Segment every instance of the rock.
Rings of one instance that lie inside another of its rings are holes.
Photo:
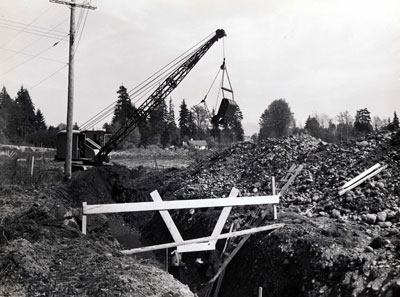
[[[364,221],[369,224],[375,224],[377,217],[377,215],[375,214],[367,214],[362,216],[363,221]]]
[[[385,189],[385,186],[383,182],[377,182],[376,185],[378,187],[381,189]]]
[[[377,215],[377,221],[380,222],[385,222],[387,217],[387,212],[383,211],[382,212],[378,212]]]
[[[388,221],[386,222],[378,222],[378,225],[382,228],[388,228],[392,226],[393,224],[392,222]]]
[[[340,211],[336,209],[333,209],[332,212],[332,217],[337,218],[339,218],[341,215]]]
[[[372,252],[375,250],[370,246],[366,246],[364,250],[366,251],[364,252]]]

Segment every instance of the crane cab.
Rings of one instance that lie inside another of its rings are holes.
[[[84,163],[92,163],[95,157],[101,148],[107,141],[110,135],[104,130],[73,130],[72,153],[72,161],[80,161]],[[62,130],[57,134],[56,149],[57,152],[55,158],[56,161],[64,161],[66,158],[66,156],[67,130]]]

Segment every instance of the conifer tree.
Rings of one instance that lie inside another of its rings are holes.
[[[180,106],[179,119],[179,124],[181,141],[189,140],[190,136],[189,117],[189,111],[186,104],[184,98]]]
[[[20,137],[25,140],[26,135],[32,133],[35,129],[35,122],[36,120],[35,109],[27,89],[24,89],[22,85],[19,91],[18,90],[17,96],[15,101],[16,105],[16,116],[15,120],[17,124],[17,131]]]
[[[397,115],[395,111],[394,113],[393,121],[392,123],[394,132],[395,131],[399,129],[399,120]]]
[[[368,133],[372,131],[373,130],[371,122],[370,113],[367,108],[365,108],[363,109],[357,110],[357,111],[354,124],[354,128],[358,131],[364,133]]]
[[[35,122],[34,126],[35,130],[46,130],[47,128],[44,117],[40,109],[39,108],[36,112],[35,118]]]

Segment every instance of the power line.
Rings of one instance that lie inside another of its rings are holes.
[[[41,36],[56,39],[63,38],[68,34],[64,35],[49,33],[45,33],[45,32],[34,29],[27,29],[12,25],[8,24],[4,24],[0,23],[0,27],[12,30],[17,31],[20,33],[27,33]]]
[[[40,36],[32,42],[27,45],[18,51],[17,51],[12,55],[1,61],[0,62],[1,63],[3,63],[7,61],[13,57],[17,54],[22,53],[22,51],[34,44],[43,38],[43,36]],[[49,31],[51,31],[58,27],[64,23],[69,19],[67,18],[65,19],[56,25],[49,29]],[[5,48],[2,49],[6,50]]]
[[[17,65],[9,69],[5,72],[1,74],[1,76],[6,74],[19,67],[27,63],[35,58],[39,57],[39,56],[50,49],[59,44],[60,41],[58,41],[51,46],[46,48],[37,54],[32,56],[32,57]]]
[[[32,21],[27,25],[29,25],[33,24],[33,23],[46,13],[54,6],[50,6],[38,16]],[[17,38],[21,32],[18,33],[12,38],[7,41],[0,46],[3,47],[9,43]]]
[[[13,56],[17,54],[33,57],[37,56],[32,54],[21,52],[22,51],[17,51],[4,48],[0,48],[1,50],[16,53]],[[65,61],[58,60],[50,58],[38,56],[36,57],[38,58],[51,61],[60,63],[65,64]]]
[[[42,80],[37,83],[33,86],[28,89],[31,90],[41,84],[45,81],[52,77],[63,69],[68,66],[68,63],[67,63],[60,68]]]
[[[82,29],[81,29],[75,49],[74,54],[74,56],[78,48],[83,32],[84,28],[86,24],[86,21],[88,16],[89,10],[87,10],[86,13],[83,24]],[[88,1],[87,5],[91,6],[91,1],[92,0]],[[79,23],[78,25],[78,31],[79,29]],[[82,9],[83,11],[83,8]]]
[[[27,24],[20,22],[15,21],[2,18],[1,17],[0,21],[5,22],[14,23],[18,25],[18,26],[23,25],[25,27],[31,27],[40,30],[46,31],[50,30],[61,34],[63,35],[67,34],[66,32],[58,30],[56,30],[49,28],[38,26]]]

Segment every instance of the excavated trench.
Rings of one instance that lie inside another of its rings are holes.
[[[293,163],[304,164],[304,168],[280,202],[278,220],[286,226],[272,232],[252,235],[228,266],[219,296],[257,296],[258,287],[264,287],[264,296],[380,296],[389,297],[400,296],[400,196],[399,145],[390,134],[375,134],[362,141],[356,140],[347,144],[329,145],[306,135],[295,136],[283,139],[272,139],[260,144],[240,143],[184,170],[173,169],[160,171],[142,168],[130,170],[122,166],[111,166],[80,173],[71,186],[89,203],[133,202],[150,201],[150,192],[157,189],[164,200],[176,200],[212,197],[226,197],[233,186],[237,187],[243,196],[266,195],[271,192],[271,175],[278,180],[283,177]],[[172,238],[158,213],[119,214],[130,229],[135,232],[134,241],[125,244],[141,244],[148,245],[171,242]],[[198,209],[193,215],[187,210],[170,212],[184,240],[210,235],[221,209]],[[340,184],[378,162],[389,165],[386,170],[343,196],[337,195]],[[188,267],[180,275],[181,281],[189,285],[194,292],[202,292],[201,281],[194,263],[197,257],[208,258],[211,254],[201,253],[190,253],[183,256]],[[242,229],[248,228],[247,224],[255,214],[255,207],[233,208],[225,228],[234,223]],[[165,250],[153,253],[161,263],[165,263]],[[216,249],[221,250],[224,242],[219,242]],[[125,237],[119,232],[120,241]],[[273,223],[266,220],[263,224]]]
[[[400,250],[400,237],[398,233],[382,239],[384,243],[379,246],[376,253],[364,253],[365,248],[377,234],[366,226],[343,222],[325,217],[308,218],[293,212],[289,209],[282,209],[279,214],[278,222],[286,223],[285,227],[270,233],[261,233],[251,236],[229,265],[226,271],[219,296],[257,296],[258,287],[264,287],[264,296],[395,296],[400,293],[400,282],[393,283],[393,279],[399,278],[398,267],[390,267],[375,265],[387,256],[386,252],[392,250],[398,257]],[[165,200],[174,199],[173,195],[181,186],[181,180],[185,179],[187,172],[175,170],[151,171],[145,169],[129,170],[121,166],[103,167],[80,173],[79,178],[75,178],[72,187],[89,203],[97,203],[150,201],[150,192],[157,189]],[[172,241],[170,234],[158,213],[138,213],[134,214],[114,215],[110,218],[121,216],[128,227],[120,227],[116,221],[113,232],[124,248],[163,243]],[[170,212],[184,239],[195,238],[210,235],[221,209],[210,210],[198,210],[193,214],[186,210]],[[209,253],[202,252],[185,254],[183,260],[187,265],[182,274],[173,274],[201,296],[201,281],[194,262],[197,257],[209,257]],[[245,216],[241,210],[232,212],[228,223],[240,221],[244,224]],[[145,257],[155,257],[165,265],[165,250],[146,255]],[[223,242],[218,242],[218,250],[222,249]],[[255,209],[247,208],[245,213],[250,213]],[[386,285],[384,292],[391,292],[385,295],[380,294]]]

